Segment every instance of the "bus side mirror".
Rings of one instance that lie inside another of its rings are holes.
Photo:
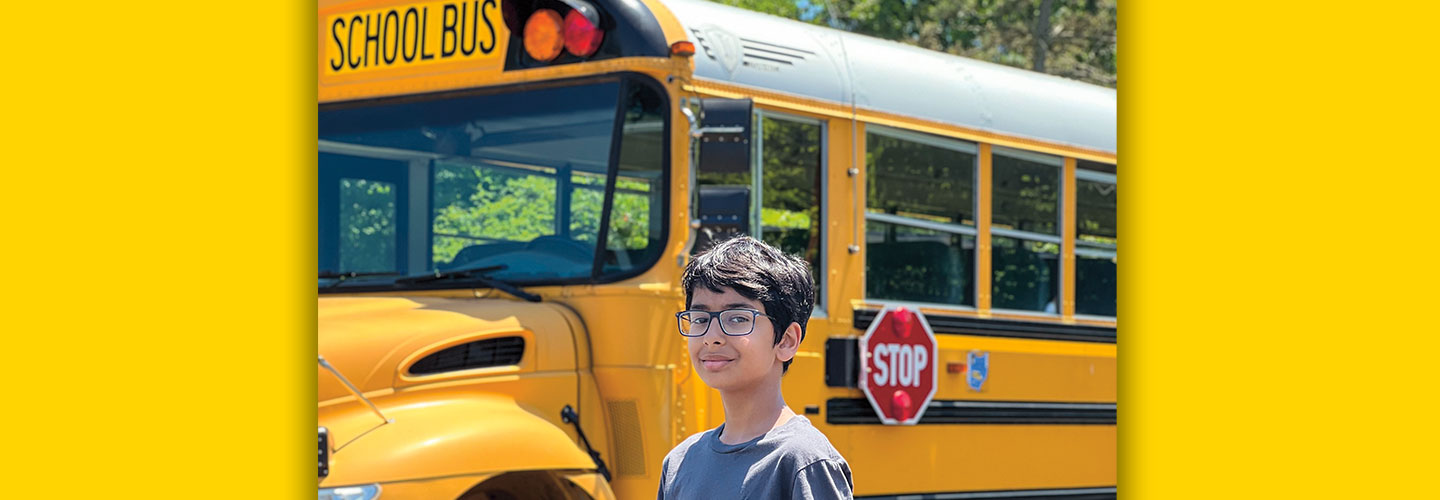
[[[698,164],[698,171],[708,173],[742,173],[751,171],[751,120],[754,102],[750,99],[735,99],[706,98],[700,99],[701,109],[700,126],[692,132],[700,142]]]
[[[748,233],[750,224],[751,197],[749,185],[697,185],[697,179],[701,173],[745,173],[751,171],[751,141],[753,101],[748,99],[699,98],[701,116],[698,120],[687,106],[680,109],[690,122],[690,134],[698,150],[691,172],[690,186],[692,191],[691,236],[687,252],[691,255],[704,251],[719,241]]]

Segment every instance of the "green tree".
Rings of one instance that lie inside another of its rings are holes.
[[[723,4],[792,19],[797,19],[817,23],[823,22],[824,18],[817,16],[821,7],[810,2],[791,0],[711,0]]]
[[[556,234],[557,184],[553,176],[542,174],[530,175],[500,172],[482,167],[439,164],[436,169],[435,187],[437,204],[433,224],[434,238],[433,260],[437,265],[451,261],[459,251],[471,245],[503,241],[528,242],[538,237]],[[651,186],[645,182],[622,178],[618,181],[607,247],[613,249],[642,249],[648,247]],[[604,176],[572,174],[571,189],[563,195],[570,196],[570,239],[593,244],[597,236],[604,192]]]
[[[487,240],[530,241],[539,236],[554,234],[556,184],[552,177],[503,173],[487,169],[467,166],[449,166],[437,164],[436,189],[439,195],[450,194],[449,203],[436,209],[433,230],[437,234],[433,255],[434,262],[448,262],[461,249],[477,242],[474,238],[483,238]],[[454,237],[441,237],[437,235],[458,235]]]
[[[342,178],[340,189],[340,225],[341,231],[340,272],[382,272],[394,269],[396,258],[396,196],[394,184],[363,179]]]

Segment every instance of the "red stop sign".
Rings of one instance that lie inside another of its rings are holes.
[[[938,375],[936,368],[938,351],[934,334],[921,312],[901,306],[889,306],[881,310],[860,341],[862,364],[859,386],[882,421],[888,425],[913,425],[918,422],[936,391]]]

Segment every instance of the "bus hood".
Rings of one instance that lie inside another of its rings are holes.
[[[494,299],[415,297],[326,297],[318,300],[318,350],[323,359],[371,401],[375,409],[355,397],[338,377],[323,366],[317,367],[318,424],[329,431],[329,474],[320,484],[333,486],[528,469],[589,469],[596,465],[579,449],[559,420],[559,407],[576,401],[571,398],[536,398],[534,393],[575,394],[580,362],[577,353],[583,323],[566,306],[554,302],[533,303]],[[513,341],[508,357],[471,354],[473,346],[497,340]],[[424,370],[412,370],[412,366],[425,359],[447,359]],[[478,358],[482,365],[451,363],[457,358],[468,363]]]
[[[319,299],[317,352],[361,391],[374,399],[374,392],[431,382],[438,376],[418,376],[407,372],[411,365],[428,355],[459,344],[494,338],[519,337],[524,340],[522,357],[514,372],[573,371],[577,369],[576,342],[575,335],[581,324],[572,311],[559,304],[519,302],[496,299],[404,298],[376,297],[326,297]],[[340,380],[323,368],[317,368],[318,401],[324,404],[338,398],[354,398]]]

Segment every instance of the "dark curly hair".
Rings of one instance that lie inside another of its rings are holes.
[[[775,331],[774,344],[778,344],[790,322],[799,323],[802,341],[815,301],[815,292],[809,264],[800,257],[789,255],[772,246],[748,236],[743,236],[726,240],[691,259],[682,277],[686,310],[692,305],[693,293],[698,285],[717,293],[722,293],[721,287],[728,287],[745,297],[763,303],[766,313],[776,319],[772,322]],[[783,362],[782,374],[786,372],[793,359]]]

